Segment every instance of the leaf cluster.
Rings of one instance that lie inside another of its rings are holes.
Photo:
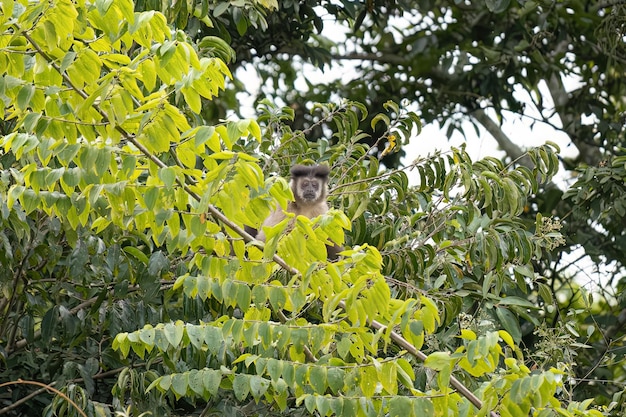
[[[202,106],[222,90],[231,74],[223,61],[182,32],[171,30],[163,13],[135,10],[131,1],[76,3],[60,0],[46,3],[3,2],[0,23],[1,94],[9,130],[1,136],[0,209],[3,277],[0,301],[3,378],[16,380],[36,368],[40,380],[57,384],[65,395],[93,415],[188,414],[200,409],[262,412],[269,415],[314,412],[325,415],[423,414],[486,415],[492,412],[527,415],[532,406],[541,415],[599,415],[589,404],[559,399],[565,369],[549,368],[530,373],[521,350],[521,319],[538,325],[549,293],[542,292],[531,265],[561,238],[538,217],[534,230],[518,219],[530,195],[557,172],[556,147],[550,143],[529,152],[534,169],[510,167],[491,157],[475,162],[461,149],[420,159],[405,170],[386,170],[379,164],[384,153],[397,152],[421,127],[417,114],[389,101],[382,112],[371,115],[367,105],[349,101],[313,107],[314,125],[334,136],[311,144],[305,131],[290,128],[291,110],[263,101],[258,120],[225,120],[210,124],[202,118]],[[332,169],[331,211],[314,219],[299,217],[268,231],[267,245],[254,240],[243,226],[258,227],[272,209],[285,206],[292,193],[281,175],[293,163],[307,160],[327,163]],[[25,404],[26,391],[16,390],[5,412],[77,415],[62,396],[51,400],[39,392],[36,404]],[[339,260],[328,262],[324,246],[332,241],[346,246]],[[360,124],[368,118],[380,134],[369,145]],[[415,171],[418,185],[409,185],[407,170]],[[235,9],[252,3],[234,2]],[[460,322],[461,311],[470,319]]]

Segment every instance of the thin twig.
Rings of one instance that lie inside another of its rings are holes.
[[[42,388],[47,391],[51,391],[63,398],[71,405],[75,408],[78,413],[84,417],[88,417],[87,416],[84,411],[72,400],[65,394],[52,386],[52,384],[45,384],[37,381],[33,381],[25,380],[18,379],[17,381],[11,381],[0,384],[0,388],[10,385],[18,384],[33,385],[44,387]]]
[[[0,415],[5,414],[17,408],[21,405],[28,402],[35,397],[43,393],[48,391],[48,388],[41,388],[17,400],[11,404],[4,408],[0,409]],[[56,382],[52,382],[49,386],[52,386],[56,384]]]

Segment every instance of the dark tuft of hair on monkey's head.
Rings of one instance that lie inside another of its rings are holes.
[[[292,178],[305,177],[310,177],[327,178],[330,172],[330,168],[326,165],[302,165],[298,164],[291,167],[290,172]]]

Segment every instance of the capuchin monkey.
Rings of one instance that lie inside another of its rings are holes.
[[[290,169],[291,177],[290,185],[295,199],[295,201],[288,203],[286,211],[297,215],[302,215],[310,219],[326,213],[330,209],[327,202],[328,186],[328,177],[330,170],[328,166],[320,165],[295,165]],[[284,211],[278,206],[264,221],[259,232],[256,237],[257,240],[265,241],[266,237],[262,228],[266,226],[274,226],[283,220],[286,216]],[[331,246],[327,245],[327,255],[329,259],[336,259],[338,252],[342,251],[343,247],[336,245]]]

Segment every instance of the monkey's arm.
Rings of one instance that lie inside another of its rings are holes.
[[[339,252],[343,251],[345,247],[335,244],[333,245],[326,245],[327,253],[327,259],[332,261],[333,260],[337,260],[339,256]]]
[[[257,238],[258,232],[258,230],[252,226],[244,225],[244,231],[251,235],[252,237]]]
[[[270,227],[274,226],[282,221],[286,217],[282,209],[279,208],[271,213],[264,221],[260,228],[259,232],[256,236],[256,239],[265,242],[266,238],[265,233],[263,229],[265,227]]]

